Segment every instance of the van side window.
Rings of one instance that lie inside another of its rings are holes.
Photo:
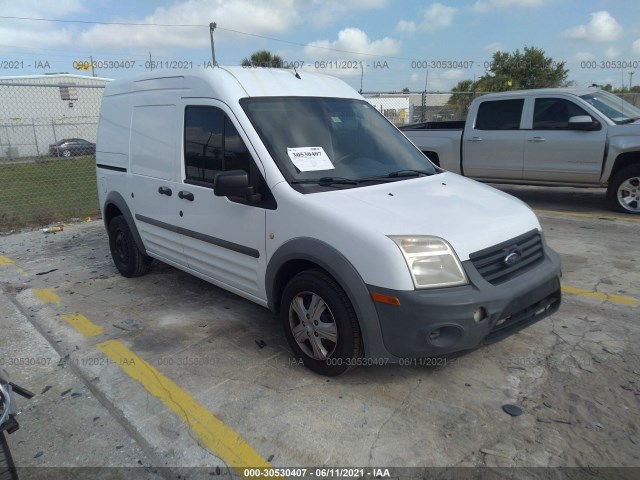
[[[216,174],[220,171],[239,170],[250,172],[251,156],[234,125],[224,112],[216,107],[196,106],[187,106],[185,113],[185,123],[184,146],[186,180],[208,183],[212,185]]]
[[[524,99],[514,99],[512,100],[507,100],[485,101],[480,104],[475,124],[475,129],[480,130],[516,130],[520,129],[520,125],[523,107],[524,103]]]
[[[569,100],[557,98],[536,98],[535,103],[532,129],[569,129],[569,118],[576,116],[590,116],[585,110]]]

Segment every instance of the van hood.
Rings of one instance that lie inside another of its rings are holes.
[[[508,240],[534,229],[540,229],[539,221],[531,209],[518,199],[491,187],[446,171],[433,176],[402,180],[364,187],[314,194],[309,196],[318,196],[319,204],[333,213],[340,211],[350,224],[358,223],[367,231],[374,229],[384,235],[430,235],[439,237],[449,242],[462,262],[467,260],[470,254]]]

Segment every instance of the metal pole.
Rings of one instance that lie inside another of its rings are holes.
[[[34,139],[36,150],[36,152],[38,156],[40,155],[39,150],[38,144],[36,131],[35,126],[35,121],[33,117],[32,119],[32,127],[33,131]]]
[[[211,24],[210,22],[210,35],[211,41],[212,61],[214,66],[217,66],[217,63],[215,53],[214,38],[213,34],[216,27],[216,23],[212,22]]]

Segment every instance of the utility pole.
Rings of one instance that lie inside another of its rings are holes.
[[[629,81],[629,90],[631,93],[632,83],[632,78],[635,72],[633,71],[629,71],[631,72],[628,72],[630,80]]]

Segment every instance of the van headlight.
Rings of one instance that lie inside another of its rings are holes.
[[[406,261],[416,288],[427,288],[446,287],[467,284],[468,281],[461,264],[451,246],[443,239],[431,236],[389,236],[399,247]]]

